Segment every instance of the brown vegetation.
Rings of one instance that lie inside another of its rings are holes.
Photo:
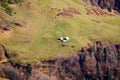
[[[66,16],[71,17],[73,17],[74,14],[78,14],[81,15],[80,11],[76,10],[75,8],[69,7],[66,9],[62,9],[64,10],[60,12],[56,15],[59,16],[60,16],[60,15],[64,17]]]

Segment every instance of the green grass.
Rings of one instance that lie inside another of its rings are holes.
[[[77,0],[67,0],[69,1],[61,0],[29,0],[33,3],[31,3],[31,8],[29,11],[26,7],[25,2],[21,7],[16,5],[15,9],[17,14],[12,17],[8,17],[8,20],[12,20],[13,21],[22,23],[23,20],[26,19],[28,20],[28,23],[26,27],[22,28],[16,28],[11,31],[0,36],[0,43],[5,45],[10,55],[15,54],[18,56],[10,58],[15,62],[37,62],[41,60],[48,59],[53,59],[58,56],[63,55],[61,56],[66,56],[70,54],[72,52],[76,52],[80,50],[80,48],[93,40],[110,41],[120,43],[120,16],[108,17],[92,15],[88,16],[86,13],[85,7],[90,7],[82,2],[83,1]],[[61,9],[69,7],[69,6],[75,8],[80,11],[82,15],[76,15],[75,14],[73,18],[66,17],[68,18],[59,17],[55,17],[58,12],[58,10],[51,10],[51,8],[54,8]],[[62,36],[68,36],[70,37],[70,41],[66,42],[67,47],[61,47],[62,42],[57,41],[57,37],[58,38]],[[99,22],[101,23],[96,23],[91,20],[92,19],[101,21]],[[76,48],[71,48],[72,45],[76,46],[74,47]]]

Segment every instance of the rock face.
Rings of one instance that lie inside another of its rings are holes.
[[[104,8],[109,9],[107,10],[111,12],[112,10],[113,9],[118,11],[119,13],[120,11],[120,0],[82,0],[87,3],[89,2],[93,5],[97,5],[104,9]]]
[[[0,45],[0,60],[3,58],[5,58],[5,51],[3,45]]]
[[[73,55],[67,58],[63,58],[63,57],[57,59],[56,62],[57,67],[55,68],[57,69],[56,72],[57,76],[61,79],[59,80],[118,80],[120,79],[119,75],[120,77],[120,56],[119,58],[120,54],[120,44],[116,44],[118,45],[111,43],[103,43],[98,41],[95,45],[90,45],[92,46],[88,48],[90,49],[84,50],[83,50],[78,54],[80,55],[71,54]]]

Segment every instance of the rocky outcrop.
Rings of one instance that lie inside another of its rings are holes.
[[[0,59],[4,58],[5,56],[5,51],[2,44],[1,46],[0,44]]]
[[[69,80],[67,79],[76,80],[118,80],[120,79],[119,75],[120,77],[120,56],[119,58],[120,54],[120,44],[106,43],[105,43],[98,41],[95,45],[91,45],[91,48],[89,45],[89,49],[85,49],[81,50],[82,51],[78,54],[80,55],[75,54],[67,58],[63,58],[63,57],[57,59],[56,62],[57,67],[55,68],[57,68],[56,72],[57,76],[61,79],[59,80]]]
[[[112,10],[113,9],[118,11],[119,13],[120,11],[120,0],[82,0],[87,3],[89,3],[87,2],[91,3],[91,4],[96,6],[97,5],[101,7],[102,9],[106,9],[104,8],[109,9],[107,10],[111,12]]]
[[[0,30],[2,30],[6,31],[10,30],[10,23],[7,21],[0,21]]]
[[[8,57],[5,47],[2,45],[0,45],[0,64],[2,62],[6,62]]]
[[[76,8],[70,7],[66,8],[65,10],[65,8],[60,12],[56,15],[58,16],[69,17],[73,17],[75,13],[76,14],[81,15],[80,11],[75,9]]]
[[[102,9],[98,6],[93,6],[90,8],[86,8],[87,12],[87,15],[90,15],[95,14],[99,16],[99,15],[106,16],[114,16],[116,14],[112,12],[112,13],[106,10]]]

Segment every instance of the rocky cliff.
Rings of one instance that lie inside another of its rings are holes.
[[[89,44],[81,49],[79,53],[77,54],[72,53],[69,57],[59,57],[54,60],[42,61],[42,65],[41,63],[33,63],[29,64],[25,63],[12,64],[8,62],[9,63],[4,62],[0,64],[0,77],[5,77],[10,79],[11,80],[119,80],[120,78],[120,44],[110,43],[106,43],[98,41],[94,44]],[[0,50],[1,58],[5,57],[5,53],[3,47],[1,46]]]
[[[78,55],[74,54],[70,55],[68,58],[64,58],[62,57],[57,59],[56,63],[57,67],[57,75],[60,79],[61,80],[118,80],[120,79],[119,75],[120,77],[120,44],[106,43],[102,43],[98,41],[95,45],[91,45],[91,47],[90,47],[86,50],[81,50],[81,51]]]

